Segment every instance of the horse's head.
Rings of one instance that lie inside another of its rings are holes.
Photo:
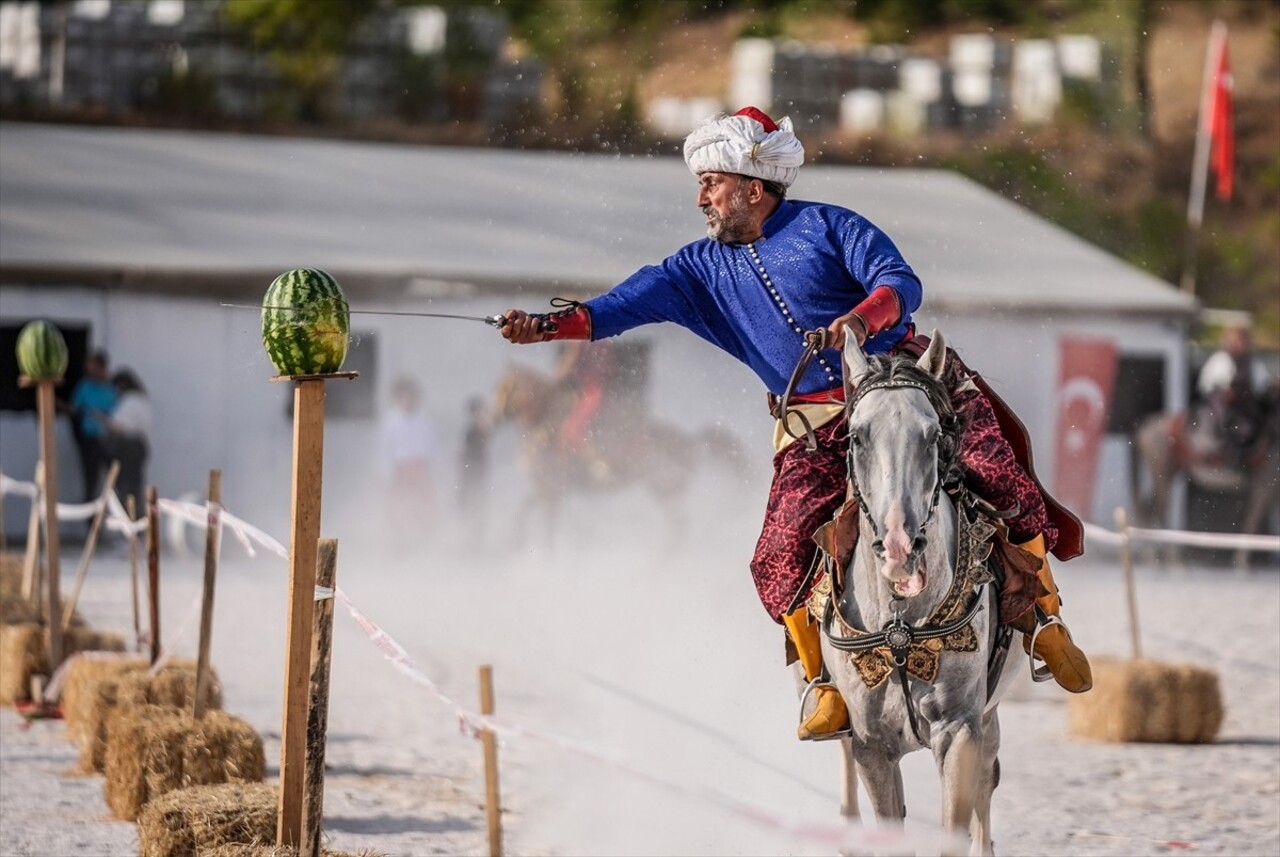
[[[922,560],[927,541],[926,531],[939,499],[941,487],[954,465],[959,428],[942,379],[946,356],[944,339],[934,330],[932,344],[917,362],[906,358],[866,358],[851,334],[845,339],[844,362],[849,440],[849,477],[874,536],[871,546],[881,563],[880,570],[898,596],[909,597],[921,594],[927,582]]]
[[[535,424],[545,419],[548,410],[551,406],[552,385],[549,380],[536,371],[523,366],[512,365],[499,381],[489,408],[489,419],[495,425],[509,420],[524,425]]]

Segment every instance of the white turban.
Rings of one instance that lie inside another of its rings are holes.
[[[779,183],[787,188],[794,182],[804,161],[804,148],[794,134],[791,120],[783,117],[772,130],[747,112],[769,119],[755,108],[746,108],[735,115],[718,115],[703,122],[692,131],[684,141],[684,157],[691,172],[696,175],[706,172],[736,173]]]

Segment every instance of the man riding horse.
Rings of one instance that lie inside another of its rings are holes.
[[[1197,379],[1197,390],[1202,400],[1200,412],[1194,423],[1206,435],[1201,457],[1232,469],[1243,469],[1243,453],[1253,444],[1264,421],[1264,400],[1272,392],[1270,374],[1253,352],[1249,327],[1244,324],[1232,324],[1224,329],[1219,348],[1204,364]],[[1188,460],[1187,465],[1204,465],[1206,461]]]
[[[819,547],[813,535],[847,504],[844,396],[840,351],[848,328],[868,355],[885,355],[919,348],[911,315],[921,304],[922,284],[889,237],[857,212],[829,204],[789,200],[786,195],[805,158],[788,118],[777,122],[753,106],[732,115],[715,117],[698,126],[684,141],[684,158],[698,181],[697,205],[706,217],[708,237],[685,246],[659,264],[645,267],[603,295],[544,317],[513,309],[505,313],[504,338],[519,344],[561,339],[600,340],[648,323],[673,321],[716,345],[753,369],[769,389],[772,405],[783,392],[812,428],[816,450],[792,441],[792,431],[779,419],[775,429],[774,475],[762,530],[750,568],[768,615],[785,626],[809,682],[824,677],[819,629],[806,608]],[[1009,538],[1039,559],[1024,613],[1013,623],[1062,687],[1080,693],[1092,687],[1089,664],[1059,619],[1059,600],[1047,560],[1049,550],[1065,561],[1082,550],[1078,520],[1046,499],[1001,429],[1020,425],[1005,409],[997,413],[979,378],[958,369],[952,376],[952,399],[965,419],[962,460],[970,486],[997,509],[1006,510]],[[797,730],[800,739],[822,739],[843,733],[849,723],[844,704],[834,686],[818,685],[813,709]],[[817,349],[802,376],[792,385],[788,380],[810,343]],[[852,549],[846,538],[826,546],[842,556]],[[894,543],[882,546],[889,556],[911,548]],[[1025,433],[1011,439],[1026,455]]]

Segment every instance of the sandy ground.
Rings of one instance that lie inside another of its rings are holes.
[[[500,748],[507,853],[532,855],[829,854],[837,850],[818,836],[839,823],[836,746],[803,744],[793,739],[795,697],[782,661],[780,633],[760,610],[746,570],[760,500],[756,485],[740,492],[702,485],[697,542],[675,552],[657,551],[658,512],[624,495],[575,504],[581,544],[464,551],[464,522],[448,521],[428,547],[399,558],[377,551],[378,530],[340,522],[339,584],[460,706],[476,709],[478,665],[494,665],[499,716],[517,728],[572,738],[584,751],[512,732]],[[1209,746],[1101,745],[1069,738],[1063,694],[1025,681],[1001,707],[1003,780],[995,798],[994,819],[998,854],[1160,855],[1182,848],[1236,855],[1280,853],[1280,573],[1271,557],[1247,575],[1194,563],[1176,570],[1143,565],[1138,578],[1144,644],[1153,658],[1194,661],[1219,671],[1228,713],[1219,741]],[[459,730],[455,707],[394,670],[347,614],[336,615],[325,818],[330,847],[405,855],[487,853],[480,744]],[[136,854],[136,826],[111,820],[102,797],[102,778],[72,775],[76,753],[59,722],[38,722],[27,728],[8,710],[0,712],[0,855]],[[283,561],[265,555],[250,559],[228,542],[218,584],[213,656],[225,687],[226,707],[266,735],[269,778],[277,775],[287,573]],[[1129,635],[1122,583],[1114,556],[1097,551],[1059,570],[1073,632],[1093,654],[1127,655]],[[81,610],[95,626],[129,627],[127,566],[117,546],[95,563]],[[199,589],[200,560],[169,554],[161,583],[167,639],[178,633]],[[904,763],[910,830],[935,830],[940,794],[930,758],[918,752]],[[175,641],[180,655],[195,652],[194,620]]]

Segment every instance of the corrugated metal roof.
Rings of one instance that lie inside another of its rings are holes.
[[[6,124],[0,126],[0,265],[11,282],[18,272],[83,271],[85,276],[159,289],[170,274],[223,282],[252,271],[255,290],[269,273],[309,265],[379,282],[411,279],[600,290],[703,234],[703,219],[694,206],[695,185],[680,159],[413,146],[169,131]],[[1181,314],[1194,310],[1194,301],[1176,289],[954,173],[932,170],[807,166],[791,191],[795,198],[818,199],[854,208],[890,233],[925,282],[927,306],[944,308]]]

